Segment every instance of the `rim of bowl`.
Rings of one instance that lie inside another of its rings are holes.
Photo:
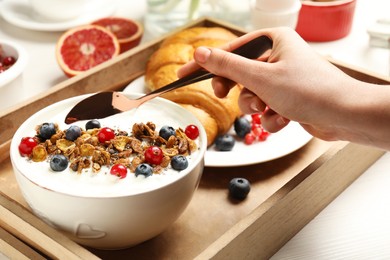
[[[24,70],[27,64],[28,59],[28,55],[25,49],[19,44],[11,41],[5,40],[0,40],[0,44],[1,46],[5,46],[9,49],[13,49],[16,53],[17,62],[8,69],[2,73],[0,75],[0,88],[6,85],[19,76]]]
[[[322,7],[327,7],[338,6],[350,3],[355,1],[357,0],[338,0],[322,2],[317,2],[308,0],[305,0],[301,1],[302,5],[310,6],[317,7],[315,6]]]
[[[94,199],[104,199],[121,198],[129,196],[139,196],[146,193],[156,191],[172,185],[186,176],[199,164],[201,163],[204,158],[207,148],[206,133],[203,126],[199,136],[202,138],[202,146],[199,146],[199,151],[200,155],[194,160],[192,166],[182,171],[185,173],[175,180],[175,181],[167,183],[157,188],[132,194],[128,194],[104,196],[95,196],[79,195],[55,190],[51,188],[47,187],[35,182],[29,178],[26,174],[21,171],[18,163],[13,160],[20,156],[18,149],[18,143],[20,140],[16,140],[16,136],[21,135],[20,133],[24,125],[30,123],[30,121],[34,121],[35,117],[39,116],[43,114],[57,106],[59,106],[63,103],[67,102],[71,102],[77,100],[74,104],[83,99],[94,94],[93,92],[92,94],[86,94],[77,96],[62,100],[46,107],[40,110],[32,115],[21,124],[15,133],[11,141],[10,150],[10,157],[13,167],[16,167],[22,176],[27,180],[33,184],[41,188],[45,189],[61,194],[72,197],[76,197]],[[166,103],[179,109],[184,109],[179,105],[173,102],[166,99],[159,97],[154,98],[161,102]],[[199,120],[193,115],[188,111],[184,110],[189,114],[187,115],[192,117],[192,118],[196,124],[202,126]],[[136,93],[122,93],[129,96],[136,98],[141,96],[144,94]],[[22,159],[24,157],[19,157]],[[149,101],[152,102],[153,100]]]

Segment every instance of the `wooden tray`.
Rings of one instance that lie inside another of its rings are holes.
[[[13,133],[26,118],[47,105],[72,96],[100,91],[119,90],[144,73],[144,68],[149,57],[158,47],[163,37],[129,51],[85,73],[65,81],[46,92],[38,95],[27,102],[0,113],[0,190],[0,228],[0,252],[6,250],[12,258],[22,254],[30,256],[36,253],[44,257],[66,259],[74,258],[87,259],[99,258],[108,259],[193,259],[266,259],[270,257],[383,154],[381,150],[343,142],[325,142],[315,138],[298,151],[279,159],[256,165],[226,168],[205,168],[201,182],[188,208],[173,226],[157,237],[139,245],[125,250],[107,251],[85,248],[73,242],[60,232],[47,225],[32,214],[18,189],[9,158],[9,146]],[[241,202],[231,201],[227,195],[227,186],[230,179],[238,176],[247,178],[252,183],[252,189],[247,199]],[[346,73],[360,80],[378,84],[390,84],[389,79],[363,71],[330,59],[328,59]],[[221,26],[231,30],[238,35],[244,33],[237,28],[209,18],[202,18],[187,26]],[[21,246],[22,242],[29,247]]]

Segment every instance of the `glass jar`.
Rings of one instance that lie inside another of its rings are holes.
[[[145,29],[148,34],[153,37],[159,36],[169,32],[193,20],[203,16],[206,16],[222,20],[244,28],[249,24],[250,0],[244,0],[240,1],[234,0],[147,0],[147,12],[145,18]]]

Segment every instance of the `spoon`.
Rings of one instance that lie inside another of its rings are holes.
[[[101,92],[84,99],[75,105],[68,114],[65,119],[65,123],[68,124],[81,120],[99,119],[111,116],[115,114],[131,110],[138,107],[145,102],[169,91],[197,82],[214,77],[215,75],[203,69],[199,69],[194,72],[167,85],[137,99],[130,99],[121,93],[119,92]],[[232,53],[251,59],[256,59],[267,50],[272,48],[273,41],[266,36],[261,36],[254,39],[232,51]]]

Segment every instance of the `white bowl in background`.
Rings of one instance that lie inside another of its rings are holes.
[[[251,22],[253,29],[258,29],[285,26],[295,29],[297,25],[298,21],[299,13],[301,8],[301,4],[300,0],[281,0],[283,1],[275,0],[252,0],[250,12]]]
[[[28,60],[28,55],[26,51],[22,46],[17,43],[5,40],[0,40],[0,45],[5,55],[10,56],[12,56],[16,58],[16,60],[15,64],[5,71],[1,73],[0,74],[0,88],[4,87],[13,81],[21,75],[25,68],[27,64]]]
[[[43,162],[44,167],[21,156],[18,149],[21,138],[34,135],[36,126],[45,122],[54,122],[59,123],[59,129],[67,129],[68,125],[63,122],[68,111],[77,103],[88,95],[84,95],[61,101],[45,108],[33,115],[22,124],[16,132],[11,142],[10,155],[15,175],[22,194],[34,213],[50,225],[62,231],[75,241],[83,245],[103,249],[118,249],[132,246],[152,238],[164,231],[180,216],[189,203],[199,183],[204,167],[204,157],[207,143],[205,130],[195,116],[177,104],[161,98],[157,98],[145,103],[134,112],[130,111],[100,120],[102,127],[112,123],[121,130],[124,126],[136,122],[152,121],[157,124],[157,129],[166,124],[171,125],[175,128],[193,124],[198,126],[200,134],[197,140],[199,149],[191,155],[188,168],[179,172],[177,179],[150,190],[135,192],[120,189],[122,181],[111,175],[115,180],[109,185],[102,184],[97,188],[93,185],[89,186],[80,182],[69,182],[67,175],[62,181],[58,174],[58,180],[49,169],[48,162]],[[132,98],[140,97],[140,94],[124,94]],[[81,126],[85,125],[86,121],[73,123]],[[81,178],[88,178],[86,174],[81,172]],[[79,179],[77,172],[74,176]]]

